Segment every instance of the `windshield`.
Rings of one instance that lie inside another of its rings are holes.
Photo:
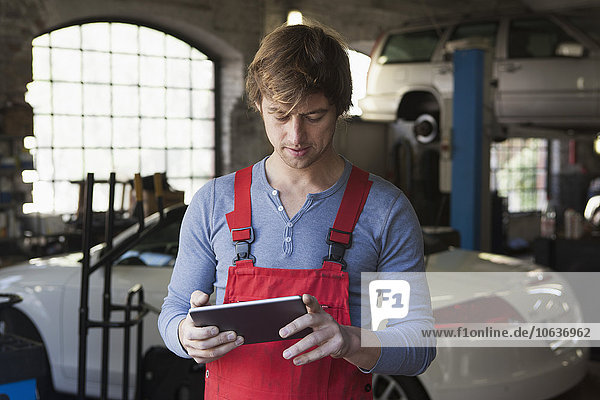
[[[173,266],[174,264],[178,249],[179,234],[181,223],[181,219],[174,219],[173,221],[162,227],[146,235],[143,239],[122,255],[114,264],[121,265],[137,265],[160,266]]]
[[[455,29],[450,38],[449,41],[474,38],[484,38],[491,47],[495,46],[498,23],[496,22],[484,22],[482,23],[472,23],[468,24],[460,25]]]
[[[438,33],[434,30],[426,30],[428,31],[412,32],[396,34],[390,36],[385,44],[378,61],[380,64],[397,63],[420,62],[429,62],[432,56],[439,39]]]

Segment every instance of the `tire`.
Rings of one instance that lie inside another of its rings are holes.
[[[428,144],[434,142],[439,136],[439,125],[438,121],[439,117],[437,115],[433,115],[425,113],[418,116],[415,120],[413,127],[413,133],[417,141],[422,144]]]
[[[35,326],[27,316],[21,312],[13,308],[6,308],[0,311],[0,319],[4,324],[4,333],[11,334],[35,341],[44,345],[41,337]],[[50,366],[45,347],[43,347],[43,361],[46,365],[46,373],[42,376],[36,378],[36,384],[39,400],[55,400],[60,399],[53,388]]]
[[[416,377],[373,374],[373,400],[431,400],[425,389]]]
[[[175,354],[163,347],[156,346],[149,349],[144,356],[142,367],[143,373],[142,394],[142,398],[146,400],[186,400],[196,398],[200,399],[204,398],[204,385],[205,367],[196,363],[193,359],[184,359],[177,356]]]

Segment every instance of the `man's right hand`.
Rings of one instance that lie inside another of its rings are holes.
[[[235,332],[231,331],[219,332],[218,328],[214,326],[200,327],[195,326],[191,317],[188,312],[187,317],[180,322],[178,331],[180,342],[189,355],[198,363],[207,363],[216,360],[242,344],[244,340],[242,336],[237,336]],[[193,292],[190,298],[190,303],[191,307],[198,307],[207,305],[209,298],[207,294],[198,290]]]

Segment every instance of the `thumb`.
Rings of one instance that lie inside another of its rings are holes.
[[[191,307],[199,307],[207,304],[209,299],[209,295],[199,290],[195,290],[191,295],[190,299],[190,303]]]
[[[311,313],[316,313],[322,310],[322,309],[316,298],[314,296],[307,294],[303,294],[302,296],[302,300],[306,307],[308,312]]]

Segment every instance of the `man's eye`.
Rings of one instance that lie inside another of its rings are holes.
[[[310,122],[317,122],[319,121],[324,117],[322,116],[323,115],[314,117],[316,116],[310,117],[312,116],[306,116],[306,119]]]
[[[276,120],[279,121],[283,122],[284,121],[288,120],[289,116],[278,116],[280,117],[275,117]]]

